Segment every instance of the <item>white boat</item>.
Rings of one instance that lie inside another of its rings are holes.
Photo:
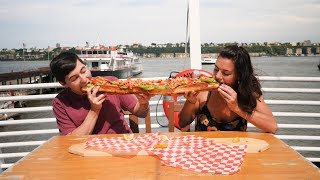
[[[124,79],[132,76],[132,65],[133,53],[131,53],[127,52],[120,48],[116,47],[108,48],[102,45],[101,45],[90,48],[80,48],[76,49],[80,52],[78,55],[82,60],[86,62],[87,66],[90,70],[92,72],[92,76],[114,76],[121,79]]]
[[[132,75],[135,76],[142,73],[143,69],[143,66],[141,61],[139,57],[138,56],[134,56],[132,60]]]
[[[205,57],[201,58],[201,64],[215,64],[217,59],[209,57]]]

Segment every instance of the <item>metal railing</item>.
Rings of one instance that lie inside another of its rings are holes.
[[[273,111],[274,116],[277,118],[284,118],[284,120],[278,123],[279,131],[275,136],[284,141],[294,149],[306,157],[310,161],[320,163],[320,149],[319,145],[320,135],[320,107],[320,98],[316,98],[311,100],[293,100],[288,98],[286,99],[276,99],[266,100],[267,105],[284,106],[294,106],[293,110],[300,106],[300,109],[293,111]],[[35,129],[25,130],[13,130],[0,132],[0,138],[3,138],[19,136],[34,136],[47,134],[50,137],[59,133],[58,128],[42,129],[36,129],[37,125],[45,123],[55,123],[56,121],[54,117],[43,117],[45,118],[40,118],[13,120],[14,119],[4,120],[0,121],[0,128],[18,125],[34,124]],[[38,146],[44,143],[47,139],[44,140],[37,140],[10,142],[0,142],[0,162],[3,161],[0,168],[5,169],[11,166],[14,163],[6,163],[6,159],[13,158],[22,158],[30,152],[1,152],[1,149],[16,147],[29,147]],[[310,94],[315,96],[313,97],[320,97],[320,88],[270,88],[262,87],[264,93],[276,93],[295,94]],[[34,89],[62,88],[59,83],[43,83],[41,84],[5,85],[0,87],[0,92],[4,91]],[[54,98],[57,94],[39,94],[35,95],[9,96],[0,97],[0,102],[17,101],[50,100]],[[320,83],[320,77],[273,77],[261,76],[258,78],[262,81],[269,81],[300,82],[309,82]],[[27,113],[48,112],[52,111],[52,106],[41,106],[37,107],[28,107],[18,108],[0,109],[0,114],[13,113]],[[151,111],[152,110],[151,114],[152,119],[157,119],[160,117],[166,119],[164,111],[155,110],[156,106],[162,105],[162,101],[150,100]],[[154,132],[162,128],[167,128],[157,123],[152,123],[151,126]],[[249,130],[258,131],[250,122],[248,125]],[[313,107],[314,112],[305,112],[305,107]],[[138,125],[142,129],[146,127],[144,123]],[[311,121],[307,123],[306,120],[311,118]],[[291,118],[295,118],[295,121],[291,122]],[[305,143],[301,145],[301,141]]]

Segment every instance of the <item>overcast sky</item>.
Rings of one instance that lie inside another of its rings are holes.
[[[114,45],[140,43],[147,45],[154,43],[176,43],[185,41],[186,21],[186,16],[188,0],[67,0],[0,0],[0,48],[21,48],[23,42],[29,47],[47,48],[59,43],[63,46],[84,46],[86,41],[92,45],[98,42],[107,45]],[[199,0],[200,7],[201,43],[248,42],[294,42],[308,40],[320,43],[320,0]]]

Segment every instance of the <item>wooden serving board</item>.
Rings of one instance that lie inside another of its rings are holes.
[[[258,153],[263,151],[269,148],[269,145],[266,141],[258,139],[248,138],[238,138],[241,140],[238,142],[233,142],[234,138],[208,138],[220,143],[231,145],[235,145],[246,144],[247,146],[247,153]],[[85,149],[85,143],[81,143],[79,144],[75,144],[69,147],[69,152],[73,154],[76,154],[82,156],[107,156],[128,155],[149,155],[146,151],[142,150],[138,152],[133,152],[129,153],[125,152],[115,152],[109,151],[111,152],[106,152],[91,150]]]

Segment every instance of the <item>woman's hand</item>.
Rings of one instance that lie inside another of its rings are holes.
[[[133,110],[131,111],[130,112],[139,117],[145,118],[148,114],[149,110],[149,101],[153,95],[145,94],[135,94],[136,98],[137,96],[138,102],[135,106]]]
[[[103,94],[101,94],[97,96],[97,93],[100,87],[101,86],[92,86],[88,88],[87,89],[87,96],[91,105],[91,110],[96,112],[101,110],[102,106],[102,104],[105,100],[105,95]]]
[[[237,94],[234,90],[234,89],[229,86],[225,84],[223,84],[219,86],[218,91],[219,93],[226,103],[230,110],[234,111],[238,109],[236,108],[239,108],[237,98]]]
[[[191,104],[195,104],[197,101],[197,97],[200,91],[194,92],[195,91],[191,91],[189,92],[185,92],[184,97],[187,99],[185,100],[191,103]]]

